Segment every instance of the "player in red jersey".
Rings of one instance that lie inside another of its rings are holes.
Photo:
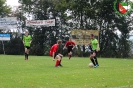
[[[55,67],[61,66],[62,68],[61,62],[63,55],[60,53],[62,53],[62,49],[61,45],[62,47],[61,43],[62,45],[62,40],[58,40],[57,43],[58,44],[55,44],[51,47],[50,52],[50,56],[53,57],[53,62],[55,59],[56,58],[57,58],[56,62]]]
[[[69,61],[72,56],[72,52],[75,47],[76,44],[73,42],[71,38],[68,39],[70,40],[66,42],[65,45],[63,49],[67,48],[68,51]]]

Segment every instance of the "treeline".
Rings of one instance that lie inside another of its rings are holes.
[[[1,40],[0,45],[0,54],[13,55],[23,55],[24,53],[24,46],[22,42],[22,39],[20,38],[16,38],[18,37],[14,38],[9,41],[4,41],[2,42]],[[31,46],[30,53],[30,55],[45,56],[49,56],[49,52],[51,45],[47,45],[43,46],[44,47],[46,48],[44,49],[43,50],[41,45],[40,47],[40,45],[36,45],[36,47],[33,43]],[[88,57],[90,53],[89,49],[84,49],[86,48],[82,45],[76,45],[78,46],[74,49],[73,54],[74,56],[83,57]],[[118,53],[120,52],[117,50],[111,52],[114,52],[114,56],[107,56],[103,53],[101,53],[101,50],[98,54],[98,56],[101,57],[109,57],[122,58],[122,55]],[[133,54],[131,50],[128,52],[128,56],[125,58],[133,57]],[[67,50],[64,50],[63,53],[64,56],[67,56]],[[133,42],[129,42],[129,44],[133,45]]]
[[[50,47],[59,39],[62,39],[64,44],[66,40],[67,41],[70,35],[70,31],[74,29],[93,30],[99,30],[100,32],[100,45],[101,51],[99,52],[99,56],[104,57],[113,57],[126,58],[131,56],[131,50],[132,42],[128,40],[129,36],[129,32],[133,29],[130,27],[133,23],[132,22],[133,20],[131,16],[132,12],[126,16],[124,17],[117,15],[114,9],[115,7],[114,2],[117,0],[19,0],[20,4],[22,5],[18,8],[22,8],[20,12],[16,12],[15,16],[17,16],[21,23],[22,30],[28,29],[33,38],[33,40],[30,54],[35,55],[48,55]],[[24,51],[20,36],[16,36],[15,38],[12,38],[10,42],[5,42],[5,45],[7,49],[5,49],[7,53],[5,54],[23,54]],[[56,26],[52,27],[39,26],[35,27],[26,27],[25,24],[25,20],[31,18],[31,15],[34,20],[39,20],[56,19]],[[78,46],[78,48],[74,50],[74,55],[79,56],[88,56],[88,53],[83,52],[82,48],[81,47],[83,46]],[[121,36],[116,33],[115,33],[118,29],[121,33]],[[2,45],[0,42],[0,53],[2,53]],[[120,2],[123,0],[118,0],[116,1]],[[10,47],[12,48],[7,48]]]

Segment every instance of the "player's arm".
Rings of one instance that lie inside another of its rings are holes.
[[[53,57],[53,62],[55,60],[54,55],[55,57],[55,53],[54,51],[52,55]]]
[[[99,43],[97,43],[97,49],[95,50],[99,51],[100,50]]]
[[[31,39],[30,43],[30,45],[32,41]]]
[[[23,41],[23,45],[25,43],[23,39],[22,43]]]
[[[52,53],[53,57],[53,62],[55,59],[55,54],[57,51],[57,47],[55,47],[57,46],[53,47],[53,55]]]
[[[63,48],[63,51],[66,47],[66,44]]]
[[[99,51],[100,49],[98,40],[94,42],[97,44],[97,48],[96,51]]]
[[[72,41],[73,45],[73,49],[72,47],[73,50],[76,46],[77,45],[73,42]]]
[[[66,42],[64,48],[63,46],[63,50],[67,47],[68,43],[69,42]]]
[[[32,41],[32,36],[30,39],[30,45]]]

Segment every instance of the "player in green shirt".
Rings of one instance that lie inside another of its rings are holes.
[[[29,50],[30,52],[30,47],[32,40],[31,34],[30,36],[28,30],[27,31],[26,29],[25,34],[23,37],[23,42],[25,49],[25,60],[28,60]]]
[[[92,49],[90,50],[92,51],[90,57],[90,59],[94,65],[95,68],[99,66],[98,61],[96,56],[99,50],[100,50],[98,40],[95,38],[93,34],[91,34],[90,37],[91,41],[90,39],[90,44]]]

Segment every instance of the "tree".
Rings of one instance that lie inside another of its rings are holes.
[[[9,13],[11,12],[11,8],[6,4],[6,0],[0,0],[0,7],[1,5],[0,12],[0,17],[3,17],[11,15]]]
[[[114,1],[116,0],[103,0],[99,1],[87,0],[64,0],[62,4],[59,5],[60,8],[59,9],[63,8],[67,2],[67,6],[68,7],[64,7],[67,8],[62,10],[65,11],[69,10],[71,13],[68,20],[72,20],[72,27],[78,29],[80,28],[85,29],[95,29],[100,30],[100,42],[101,52],[101,56],[114,57],[120,57],[117,53],[123,53],[120,55],[124,55],[121,57],[126,57],[128,56],[127,54],[125,55],[129,50],[128,46],[127,48],[128,42],[127,43],[128,35],[128,34],[131,29],[129,27],[130,22],[131,24],[131,20],[124,17],[117,16],[114,10]],[[117,30],[119,30],[123,33],[122,34],[120,38],[119,35],[115,34],[116,29]],[[122,49],[127,49],[124,51],[120,51],[122,50],[118,51],[120,52],[116,51],[122,47],[117,47],[122,44],[123,45]],[[122,41],[122,43],[120,44],[120,41]],[[119,0],[119,2],[121,1],[123,0]],[[57,0],[59,1],[61,0]],[[57,5],[58,7],[58,4]]]
[[[128,54],[124,54],[129,52],[129,47],[127,47],[129,44],[127,40],[129,36],[128,32],[132,29],[129,27],[131,23],[131,19],[129,19],[129,16],[125,17],[123,17],[117,16],[114,10],[114,1],[116,0],[95,0],[97,1],[91,0],[36,0],[18,0],[21,1],[22,6],[23,16],[27,19],[28,16],[33,16],[31,17],[35,20],[39,20],[56,19],[56,26],[54,27],[46,27],[42,26],[34,27],[27,27],[26,28],[24,18],[22,22],[23,24],[23,28],[25,28],[29,30],[33,37],[33,54],[36,55],[44,55],[44,53],[48,52],[48,48],[46,47],[49,47],[55,43],[57,39],[63,39],[63,41],[67,41],[65,40],[69,38],[69,33],[72,29],[99,30],[100,30],[100,49],[101,47],[100,55],[106,57],[128,57]],[[120,36],[115,33],[116,29],[117,30],[121,31],[122,35]],[[123,0],[119,0],[119,2],[121,1]],[[41,50],[37,50],[37,49],[37,48]]]
[[[0,18],[6,17],[10,16],[11,10],[11,8],[6,4],[6,0],[0,0],[0,7],[1,5],[0,10]],[[1,41],[0,44],[0,53],[3,54],[3,45]],[[0,28],[0,32],[1,34],[3,30],[1,29],[3,28]],[[4,42],[4,44],[7,44],[7,42]]]
[[[63,21],[66,22],[62,19],[59,18],[61,18],[59,14],[58,15],[58,11],[55,10],[55,6],[54,5],[55,1],[53,0],[37,0],[39,1],[30,0],[24,1],[26,0],[20,0],[22,5],[21,10],[22,8],[23,16],[24,16],[28,19],[29,18],[25,16],[28,14],[30,15],[28,16],[32,16],[32,19],[35,20],[43,20],[52,19],[56,19],[56,26],[54,27],[37,26],[33,27],[29,27],[23,26],[23,27],[23,31],[24,29],[28,29],[32,35],[33,37],[32,47],[31,49],[32,54],[37,55],[43,55],[48,51],[49,51],[47,47],[52,46],[55,42],[56,44],[57,39],[63,39],[65,36],[62,35],[66,35],[62,33],[65,32],[64,28],[62,27],[63,23]],[[23,25],[25,25],[25,21],[23,21],[27,19],[22,19],[22,21]],[[33,49],[34,52],[32,52]],[[39,48],[36,48],[37,47]]]

